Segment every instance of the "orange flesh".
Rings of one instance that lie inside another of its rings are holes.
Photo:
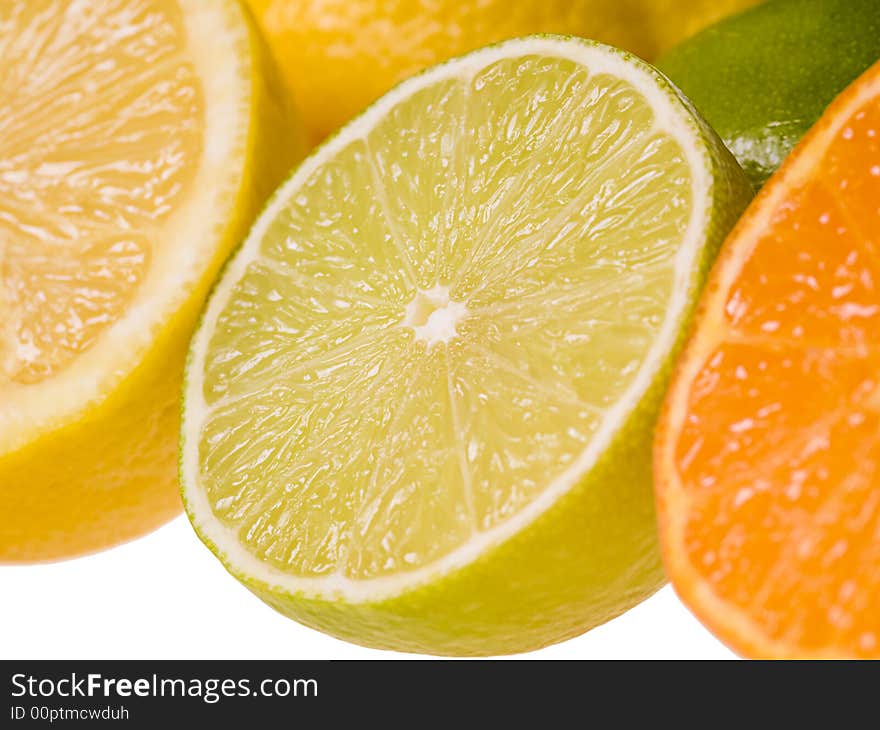
[[[156,240],[156,232],[184,195],[200,157],[202,103],[193,68],[185,56],[185,32],[179,8],[173,0],[105,0],[99,3],[74,3],[69,0],[29,0],[0,6],[0,383],[36,384],[61,370],[124,314],[145,279],[156,246],[182,244]]]
[[[704,302],[703,318],[685,355],[694,367],[687,382],[676,382],[669,400],[685,398],[684,417],[665,443],[661,423],[657,464],[673,465],[672,486],[658,473],[658,502],[669,572],[679,591],[701,617],[735,648],[751,655],[880,656],[880,82],[879,64],[830,110],[798,155],[811,158],[807,175],[780,175],[772,181],[787,188],[783,197],[762,196],[727,243],[720,268],[739,268],[730,287],[717,285]],[[753,223],[771,200],[770,225]],[[856,93],[871,83],[877,93],[868,102]],[[712,282],[729,280],[715,271]]]

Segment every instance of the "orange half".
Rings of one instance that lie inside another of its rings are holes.
[[[678,366],[657,432],[655,463],[658,515],[666,569],[680,597],[721,640],[743,655],[765,657],[880,657],[880,63],[876,64],[838,98],[753,203],[726,242],[705,291],[694,330]]]

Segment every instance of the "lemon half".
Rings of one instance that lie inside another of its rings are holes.
[[[245,233],[259,207],[303,145],[277,93],[264,49],[241,5],[229,0],[109,0],[97,4],[62,0],[5,1],[0,8],[0,412],[0,561],[32,561],[69,557],[130,539],[161,524],[180,510],[176,481],[178,399],[185,349],[207,290],[224,260]]]

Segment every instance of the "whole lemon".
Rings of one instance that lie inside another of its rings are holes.
[[[265,32],[314,141],[320,140],[401,80],[430,65],[502,39],[536,33],[557,33],[584,36],[623,48],[650,60],[709,24],[741,8],[756,4],[757,0],[537,0],[327,0],[247,0]]]

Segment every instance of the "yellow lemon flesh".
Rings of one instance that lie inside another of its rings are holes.
[[[176,486],[178,395],[186,344],[210,282],[301,144],[287,128],[285,107],[271,100],[265,52],[241,5],[227,0],[108,0],[91,4],[67,0],[11,0],[0,5],[0,449],[0,562],[59,559],[103,548],[154,529],[180,510]]]
[[[323,138],[401,80],[432,64],[503,39],[535,33],[559,33],[584,36],[620,47],[650,60],[710,23],[742,8],[756,4],[759,0],[680,0],[664,3],[653,0],[467,0],[247,0],[263,28],[314,141]]]

